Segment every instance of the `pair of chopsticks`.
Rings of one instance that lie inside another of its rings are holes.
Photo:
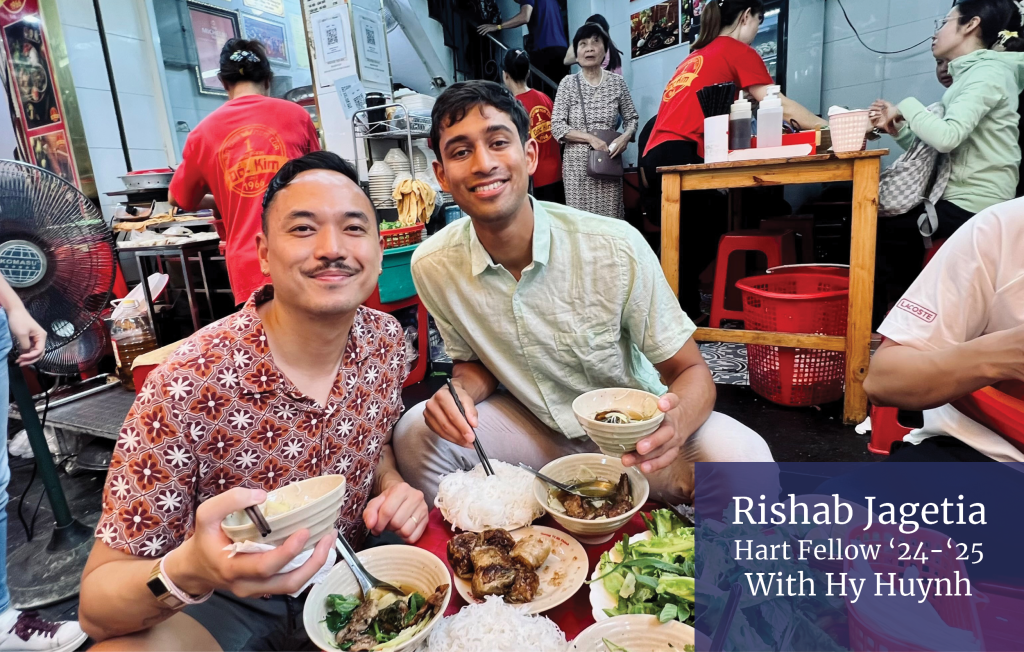
[[[704,114],[706,118],[722,115],[729,113],[730,109],[735,97],[736,88],[734,83],[729,82],[708,86],[697,91],[698,99]]]
[[[474,438],[473,445],[476,452],[481,461],[481,464],[487,476],[495,475],[490,463],[486,454],[474,429],[473,428]],[[468,422],[465,410],[459,398],[450,377],[446,381],[448,389],[464,419]]]
[[[268,523],[262,513],[258,508],[258,506],[250,506],[244,510],[256,527],[259,532],[261,537],[266,537],[271,533],[271,529]]]

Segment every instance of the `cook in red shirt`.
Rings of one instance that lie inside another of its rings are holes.
[[[267,96],[273,74],[264,48],[257,40],[232,39],[221,51],[219,78],[228,92],[228,102],[201,121],[189,135],[183,151],[183,161],[176,171],[170,186],[170,203],[186,210],[215,207],[224,223],[226,263],[236,305],[245,303],[255,290],[270,281],[261,273],[256,252],[256,235],[261,229],[262,201],[267,185],[281,166],[287,161],[320,149],[319,138],[308,112],[296,104]]]
[[[639,143],[642,154],[640,165],[648,213],[657,216],[660,209],[661,186],[657,168],[663,166],[703,163],[704,144],[703,133],[704,116],[696,92],[707,86],[730,82],[759,102],[766,96],[767,87],[774,82],[759,54],[750,45],[756,37],[764,16],[763,0],[712,0],[704,4],[698,39],[665,88],[657,117],[640,132]],[[681,250],[680,303],[692,318],[699,315],[698,275],[714,258],[717,242],[724,228],[724,222],[710,226],[711,220],[705,220],[700,229],[687,229],[684,222],[682,241],[691,254]],[[784,119],[797,122],[804,129],[826,124],[823,120],[792,100],[782,97]],[[687,208],[705,214],[713,210],[709,203],[714,199],[687,194]]]
[[[565,204],[565,193],[562,178],[562,158],[560,144],[552,137],[551,128],[552,100],[545,94],[528,86],[526,82],[530,69],[529,55],[523,49],[512,49],[507,52],[504,61],[503,81],[505,85],[516,97],[525,108],[530,120],[529,128],[530,136],[539,144],[539,159],[537,169],[532,177],[533,185],[533,196],[539,200]]]

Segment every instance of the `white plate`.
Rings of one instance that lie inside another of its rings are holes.
[[[537,594],[532,602],[515,606],[530,614],[538,614],[556,607],[571,598],[585,582],[588,563],[587,553],[580,543],[563,531],[543,526],[527,526],[510,532],[511,536],[517,541],[530,535],[535,535],[547,538],[552,542],[552,553],[537,572],[540,580]],[[455,576],[454,580],[455,588],[466,601],[471,604],[483,602],[472,595],[471,582]]]
[[[579,634],[569,648],[570,652],[607,652],[603,638],[632,652],[682,652],[684,645],[695,645],[695,631],[691,626],[675,621],[662,624],[655,615],[623,615],[596,623]]]
[[[603,582],[594,582],[589,585],[590,595],[590,601],[592,608],[592,616],[597,623],[610,618],[603,609],[612,609],[618,605],[618,596],[611,593],[604,586]],[[654,534],[648,530],[631,536],[629,540],[631,544],[639,541],[651,539]],[[599,560],[590,576],[591,580],[598,578]],[[621,561],[612,549],[610,553],[612,561],[617,563]]]

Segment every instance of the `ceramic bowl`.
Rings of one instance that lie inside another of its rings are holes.
[[[580,633],[569,648],[570,652],[607,652],[604,639],[631,652],[681,652],[685,645],[695,645],[695,629],[676,620],[661,624],[656,616],[648,615],[623,615],[596,623]]]
[[[431,629],[443,615],[448,606],[452,593],[452,580],[446,565],[430,552],[408,545],[385,545],[357,552],[358,559],[371,575],[404,589],[417,591],[426,597],[430,595],[442,584],[447,584],[449,589],[439,610],[424,629],[404,644],[388,649],[392,652],[415,649],[428,636]],[[334,594],[362,596],[362,592],[354,576],[346,563],[338,562],[321,583],[314,586],[306,600],[303,612],[303,621],[305,629],[312,642],[323,651],[335,652],[339,649],[333,643],[333,637],[325,625],[327,595]]]
[[[635,451],[637,442],[655,431],[664,419],[664,413],[657,408],[658,397],[646,391],[624,388],[609,388],[588,392],[576,398],[572,405],[574,414],[586,433],[600,448],[605,454],[619,456],[625,453]],[[594,420],[595,414],[612,409],[631,412],[642,415],[653,414],[651,418],[641,421],[624,424],[610,424]]]
[[[266,537],[261,537],[256,527],[244,511],[233,512],[221,524],[222,529],[231,540],[237,542],[250,541],[278,546],[290,536],[301,529],[308,528],[310,533],[305,549],[312,549],[319,540],[333,528],[344,502],[346,483],[344,475],[325,475],[293,483],[268,493],[267,504],[276,499],[299,506],[286,512],[265,517],[272,532]]]
[[[550,486],[538,479],[534,483],[534,496],[552,518],[581,542],[590,545],[606,542],[642,508],[649,496],[650,486],[646,478],[635,467],[625,467],[619,458],[595,453],[585,453],[561,457],[544,466],[539,472],[553,479],[567,484],[578,479],[596,477],[617,482],[622,473],[626,473],[630,481],[634,508],[618,517],[595,520],[589,520],[573,518],[558,510],[549,506],[548,501]]]

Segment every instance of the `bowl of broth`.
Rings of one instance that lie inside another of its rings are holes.
[[[221,525],[222,530],[234,542],[248,541],[279,546],[292,534],[304,528],[308,528],[310,535],[304,549],[312,549],[321,538],[332,529],[340,514],[346,491],[346,480],[344,475],[324,475],[292,483],[269,492],[266,501],[258,507],[271,529],[271,533],[265,537],[261,536],[256,526],[244,511],[234,512],[226,517]]]
[[[664,414],[657,407],[659,397],[646,391],[627,388],[609,388],[591,391],[577,397],[572,404],[573,412],[585,432],[600,448],[603,453],[620,457],[626,453],[635,451],[637,442],[657,430],[664,418]]]

